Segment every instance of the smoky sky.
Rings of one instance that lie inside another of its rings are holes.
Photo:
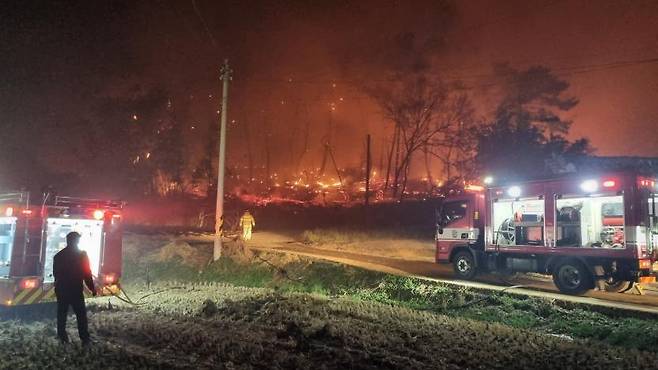
[[[2,3],[0,33],[0,125],[16,139],[1,145],[28,149],[35,163],[56,170],[75,167],[75,160],[61,144],[72,122],[88,114],[99,98],[130,95],[135,89],[164,88],[179,108],[184,131],[187,164],[191,167],[204,155],[204,144],[217,123],[220,98],[219,67],[227,57],[234,71],[229,94],[229,162],[238,167],[250,157],[260,166],[269,152],[273,171],[290,171],[320,166],[326,138],[330,136],[339,167],[359,166],[363,162],[365,134],[372,133],[375,165],[381,160],[391,127],[363,90],[364,85],[393,74],[403,75],[412,69],[424,68],[445,78],[464,80],[482,118],[490,114],[501,93],[491,84],[493,65],[507,62],[516,69],[545,64],[572,85],[568,93],[581,101],[567,116],[573,121],[571,138],[588,137],[599,155],[658,156],[658,104],[658,63],[642,62],[658,56],[658,3],[654,1],[583,1],[549,0],[523,1],[182,1],[9,1]]]

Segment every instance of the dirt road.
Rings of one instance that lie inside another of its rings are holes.
[[[536,296],[613,308],[639,311],[658,314],[658,295],[648,289],[644,295],[625,293],[626,294],[591,291],[585,296],[578,297],[560,294],[550,279],[539,276],[524,276],[506,279],[493,275],[482,275],[475,281],[460,281],[454,280],[451,265],[439,265],[433,262],[432,248],[424,247],[414,253],[404,253],[404,259],[398,256],[392,257],[385,252],[378,254],[376,249],[366,252],[359,248],[353,248],[360,253],[349,252],[347,247],[338,249],[328,247],[311,247],[298,242],[291,238],[280,234],[268,232],[261,232],[254,235],[254,239],[248,243],[249,248],[283,252],[323,259],[378,271],[401,275],[414,276],[452,284],[458,284],[480,289],[486,289],[499,291],[504,289],[508,292],[532,296]],[[510,290],[509,286],[522,286]]]

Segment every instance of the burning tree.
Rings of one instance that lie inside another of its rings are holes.
[[[402,79],[384,87],[380,85],[367,90],[380,107],[385,117],[394,123],[392,141],[389,151],[384,192],[391,186],[393,196],[403,196],[407,183],[410,167],[415,154],[423,153],[428,179],[431,185],[432,176],[429,161],[430,156],[440,158],[449,179],[455,167],[461,169],[460,176],[465,175],[463,171],[466,155],[472,151],[470,129],[473,124],[473,109],[467,96],[462,94],[457,94],[438,79],[432,78],[427,73],[416,73],[413,77]]]

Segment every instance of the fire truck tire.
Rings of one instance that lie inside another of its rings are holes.
[[[584,264],[574,259],[568,259],[557,263],[553,271],[553,280],[555,284],[562,293],[573,295],[581,295],[593,288],[592,277],[590,272]]]
[[[475,261],[475,259],[472,253],[468,251],[458,251],[453,258],[453,268],[455,273],[458,278],[466,280],[470,280],[474,278],[477,272]]]
[[[620,280],[616,281],[610,282],[605,281],[605,289],[607,292],[622,293],[628,290],[633,287],[633,282],[629,281]]]

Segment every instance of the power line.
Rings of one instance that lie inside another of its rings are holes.
[[[195,13],[203,26],[213,46],[213,47],[217,48],[217,44],[213,35],[203,17],[200,12],[196,2],[196,0],[191,0]]]
[[[646,58],[648,59],[627,60],[596,64],[588,64],[555,68],[549,70],[556,75],[567,75],[593,72],[603,70],[621,68],[654,63],[658,62],[658,58]],[[247,78],[242,81],[254,83],[273,84],[332,84],[339,83],[347,85],[356,85],[361,84],[366,81],[378,83],[397,83],[401,81],[401,78],[374,79],[344,79],[340,78],[320,79],[279,79],[273,78],[269,79],[251,78]],[[475,79],[484,79],[495,78],[505,76],[504,74],[476,74],[472,75],[452,76],[443,79],[443,81],[459,81]]]

